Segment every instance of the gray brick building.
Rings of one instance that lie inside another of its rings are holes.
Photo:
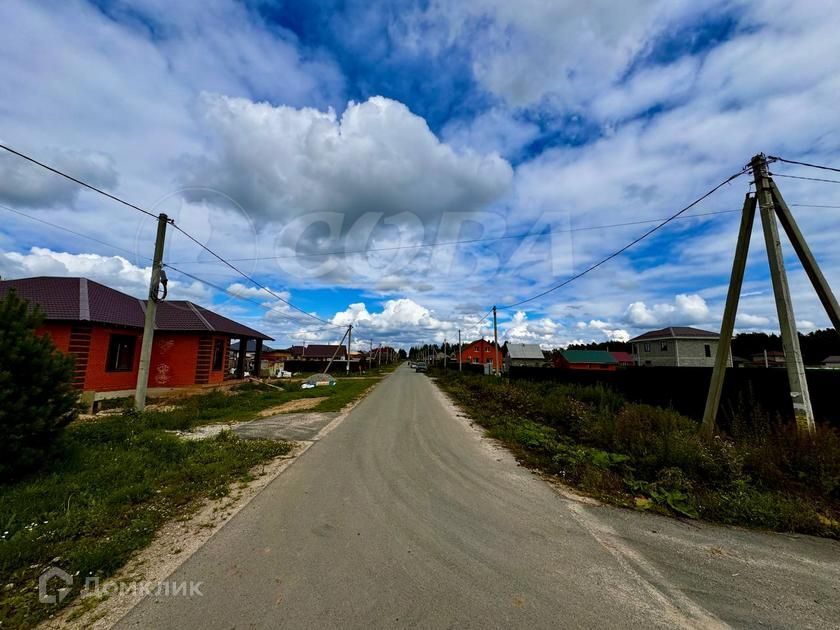
[[[701,367],[713,367],[719,339],[719,333],[689,327],[670,327],[647,332],[631,340],[632,353],[637,366]],[[732,366],[731,350],[728,359],[728,366]]]

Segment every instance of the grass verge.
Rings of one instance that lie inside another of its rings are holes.
[[[671,410],[627,402],[617,393],[603,387],[551,383],[509,382],[481,376],[437,373],[439,385],[482,427],[513,450],[521,462],[555,475],[588,495],[625,507],[730,524],[840,538],[840,433],[829,427],[819,427],[814,436],[799,436],[793,427],[779,423],[769,426],[745,420],[737,436],[720,436],[707,443],[697,437],[697,423]]]
[[[203,500],[225,497],[234,482],[250,481],[250,471],[259,464],[289,452],[292,444],[262,440],[243,440],[226,431],[208,440],[184,441],[167,432],[174,429],[185,430],[202,424],[253,420],[261,410],[296,399],[325,397],[312,411],[337,411],[363,395],[378,378],[338,379],[336,386],[301,390],[299,382],[285,382],[286,392],[250,382],[224,392],[219,391],[167,402],[171,409],[138,414],[131,411],[74,424],[65,431],[53,457],[37,473],[13,483],[0,484],[0,628],[29,628],[56,612],[57,606],[38,603],[37,578],[48,566],[58,566],[74,576],[74,588],[62,604],[69,605],[88,576],[107,578],[120,568],[134,552],[148,545],[157,530],[167,521],[191,513]]]
[[[282,382],[283,391],[257,383],[247,383],[236,386],[226,391],[216,390],[209,393],[182,399],[175,399],[165,403],[175,408],[164,411],[148,411],[144,414],[150,426],[171,430],[186,430],[203,424],[240,422],[255,419],[259,411],[295,400],[309,398],[326,398],[308,411],[321,412],[337,411],[360,397],[379,380],[375,378],[339,378],[334,387],[319,387],[304,390],[300,389],[300,382],[296,380]]]

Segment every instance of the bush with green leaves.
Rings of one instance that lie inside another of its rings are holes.
[[[37,309],[31,309],[27,302],[11,291],[0,299],[0,429],[4,433],[0,444],[0,474],[5,478],[17,476],[35,468],[50,452],[60,432],[78,414],[78,392],[72,387],[73,359],[59,351],[48,336],[35,333],[43,320]]]

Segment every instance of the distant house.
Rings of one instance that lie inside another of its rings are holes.
[[[630,353],[619,351],[609,352],[616,360],[620,367],[631,367],[636,365],[635,359]]]
[[[294,360],[311,361],[329,361],[333,356],[337,360],[341,359],[346,360],[347,354],[346,346],[342,345],[316,344],[312,344],[304,346],[292,346],[289,350]]]
[[[820,363],[823,368],[834,369],[840,369],[840,355],[834,355],[827,357]]]
[[[637,364],[641,366],[709,367],[713,367],[719,339],[719,333],[689,327],[670,327],[647,332],[631,340],[632,354]],[[727,364],[732,367],[731,352]]]
[[[74,385],[88,394],[89,403],[104,398],[133,395],[136,385],[147,302],[85,278],[73,277],[35,277],[0,282],[0,298],[12,290],[20,297],[39,307],[45,319],[38,332],[50,336],[57,348],[75,358]],[[166,300],[158,303],[148,381],[149,388],[176,388],[221,383],[229,369],[228,349],[233,339],[245,340],[246,345],[253,342],[256,351],[269,336],[188,301]],[[235,369],[244,372],[244,356]]]
[[[493,366],[493,370],[500,370],[502,361],[502,350],[492,342],[484,339],[479,339],[464,346],[461,353],[461,359],[462,363],[489,365]]]
[[[507,342],[503,347],[503,359],[505,372],[509,370],[511,366],[518,367],[543,367],[547,364],[542,350],[538,344],[511,343]]]
[[[751,362],[754,366],[765,367],[785,367],[786,361],[784,352],[780,351],[767,351],[765,352],[755,353],[751,355]]]
[[[581,370],[615,371],[620,364],[617,360],[610,352],[597,350],[572,350],[570,351],[563,351],[558,354],[554,364],[554,367]]]

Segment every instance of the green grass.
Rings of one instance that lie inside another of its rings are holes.
[[[151,425],[146,417],[131,414],[111,417],[71,427],[62,437],[56,456],[37,474],[13,484],[0,486],[1,539],[0,544],[0,572],[3,586],[0,595],[0,626],[5,627],[29,627],[53,612],[55,607],[38,603],[36,588],[38,575],[49,565],[57,565],[77,576],[76,587],[84,583],[84,576],[107,577],[121,567],[133,552],[147,545],[156,531],[166,520],[190,511],[200,499],[225,497],[232,482],[246,479],[253,466],[290,451],[290,444],[258,440],[242,440],[225,431],[215,438],[201,441],[183,441]]]
[[[208,440],[184,441],[166,430],[187,429],[201,424],[252,420],[263,409],[301,398],[326,397],[313,410],[336,411],[359,397],[379,379],[339,379],[335,387],[300,390],[300,382],[288,383],[289,391],[281,391],[258,384],[243,384],[226,393],[217,391],[176,401],[171,411],[126,412],[72,425],[62,435],[54,457],[38,472],[0,488],[0,628],[28,628],[55,612],[56,606],[37,603],[37,576],[53,564],[77,576],[72,595],[76,595],[86,576],[108,577],[121,567],[135,551],[147,546],[156,532],[166,521],[190,513],[203,499],[225,497],[233,483],[250,480],[249,471],[258,464],[289,452],[290,443],[239,439],[228,431]]]
[[[753,419],[742,424],[751,428],[731,436],[719,436],[708,443],[699,438],[696,423],[672,410],[627,402],[617,393],[603,387],[550,383],[510,382],[473,375],[441,374],[438,382],[491,436],[502,441],[527,465],[549,472],[588,494],[614,504],[683,517],[698,518],[730,524],[840,538],[840,432],[821,425],[814,436],[800,436],[792,425],[779,423],[757,427]]]
[[[257,417],[260,411],[298,399],[327,397],[312,409],[312,411],[337,411],[347,404],[358,398],[370,387],[379,381],[375,378],[338,378],[335,387],[318,387],[311,389],[300,389],[300,380],[284,381],[281,386],[286,389],[282,391],[257,383],[246,383],[224,391],[216,390],[209,393],[169,402],[176,407],[170,411],[148,411],[144,414],[151,426],[173,430],[187,430],[196,426],[215,423],[231,423],[251,420]]]

